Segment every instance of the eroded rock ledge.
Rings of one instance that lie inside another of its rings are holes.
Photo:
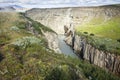
[[[53,50],[57,53],[61,53],[60,49],[59,48],[58,39],[58,35],[56,33],[48,31],[45,31],[41,29],[42,33],[43,34],[45,39],[47,40],[49,49]],[[36,31],[32,25],[33,25],[32,22],[29,21],[26,26],[27,30],[31,32],[32,34],[36,36],[37,35],[39,35],[38,31]],[[40,34],[40,36],[41,36],[41,35]]]
[[[66,37],[65,42],[72,47],[76,54],[78,54],[78,56],[81,56],[79,57],[85,60],[87,60],[92,64],[94,64],[102,68],[110,71],[120,76],[120,57],[119,55],[107,52],[97,49],[91,45],[87,43],[86,39],[82,37],[77,35],[74,35],[72,34],[73,32],[69,30],[64,32],[67,32],[65,33]],[[66,35],[67,34],[69,35]]]
[[[57,34],[50,32],[43,32],[44,35],[48,42],[48,47],[58,53],[61,53],[60,49],[59,49],[58,36]]]

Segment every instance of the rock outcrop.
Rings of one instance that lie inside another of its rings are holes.
[[[43,35],[44,35],[45,40],[46,39],[48,43],[48,47],[52,50],[53,50],[58,53],[61,53],[60,49],[59,49],[58,36],[57,34],[53,32],[45,31],[41,30]],[[32,22],[28,21],[28,23],[26,25],[26,29],[31,33],[36,36],[38,35],[40,36],[42,35],[39,35],[38,31],[36,31],[32,25],[33,25]]]
[[[43,32],[44,35],[48,42],[48,47],[58,53],[61,53],[60,49],[59,49],[58,36],[57,34],[50,32]]]
[[[120,76],[120,56],[116,54],[114,54],[107,52],[97,49],[90,44],[88,44],[85,38],[77,35],[73,36],[72,37],[72,31],[67,30],[69,31],[65,34],[67,34],[68,32],[69,36],[66,36],[65,42],[72,47],[76,54],[80,56],[80,58],[81,58],[88,61],[92,64],[94,64],[100,67],[110,71]],[[71,34],[69,34],[70,32]]]

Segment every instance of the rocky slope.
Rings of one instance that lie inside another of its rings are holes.
[[[80,25],[83,24],[84,24],[90,21],[94,18],[98,19],[96,20],[103,18],[102,21],[104,22],[112,18],[112,17],[119,16],[120,18],[120,6],[103,6],[101,7],[86,7],[70,8],[60,8],[48,9],[50,8],[46,9],[48,8],[44,9],[36,9],[38,8],[32,9],[27,11],[26,14],[27,16],[32,18],[33,19],[42,23],[43,24],[48,26],[55,31],[60,34],[63,34],[64,32],[63,27],[64,29],[64,25],[70,26],[71,22],[75,27]]]
[[[61,51],[59,47],[58,39],[58,35],[54,33],[48,32],[43,32],[44,35],[48,42],[48,47],[58,53],[61,53]]]
[[[61,53],[60,49],[59,48],[58,37],[56,33],[52,31],[45,31],[41,29],[42,34],[43,34],[45,39],[47,40],[48,46],[51,50],[53,50],[57,53]],[[38,35],[39,35],[38,31],[36,31],[33,27],[33,23],[29,21],[27,25],[27,29],[33,33],[31,34]]]

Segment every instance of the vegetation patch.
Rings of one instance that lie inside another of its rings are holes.
[[[42,43],[41,40],[33,36],[29,37],[31,36],[27,37],[29,36],[18,39],[12,43],[10,43],[20,47],[25,48],[30,45],[33,44],[39,44],[40,45]]]
[[[120,39],[117,39],[118,42],[120,42]]]
[[[88,34],[88,32],[84,32],[84,34]]]
[[[119,80],[120,78],[116,77],[113,76],[115,75],[111,75],[113,74],[107,71],[104,71],[104,70],[97,67],[93,65],[91,65],[91,64],[84,61],[81,61],[79,65],[80,68],[81,66],[83,73],[84,71],[84,74],[89,78],[87,79],[94,80]]]
[[[0,52],[0,62],[5,58],[3,54]]]
[[[92,33],[90,33],[90,36],[94,36],[94,34]]]
[[[3,45],[7,43],[10,39],[10,38],[6,32],[0,30],[0,45]]]

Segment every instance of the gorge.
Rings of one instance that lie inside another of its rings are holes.
[[[101,25],[105,23],[107,23],[107,21],[118,18],[118,22],[120,19],[120,6],[103,6],[99,7],[86,7],[66,8],[62,8],[48,9],[50,8],[42,9],[37,9],[37,8],[29,10],[26,12],[26,16],[27,16],[33,19],[34,20],[38,21],[54,30],[58,35],[60,34],[64,34],[64,25],[68,26],[68,31],[65,42],[72,47],[75,52],[83,59],[87,60],[91,63],[96,65],[100,67],[108,70],[120,76],[120,58],[119,54],[107,52],[107,51],[100,50],[91,45],[92,44],[87,43],[86,39],[80,36],[76,35],[78,34],[72,35],[74,32],[75,31],[70,29],[71,22],[74,27],[73,29],[77,28],[77,27],[82,25],[87,24],[90,22],[92,22],[89,24],[96,25]],[[117,25],[118,28],[120,25],[120,23],[118,27]],[[72,39],[75,38],[74,40]]]

